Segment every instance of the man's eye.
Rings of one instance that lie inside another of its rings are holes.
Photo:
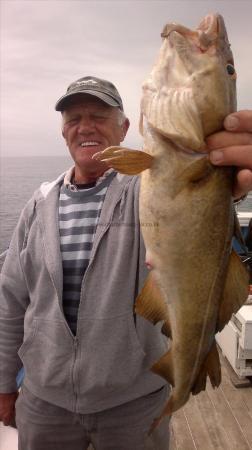
[[[78,119],[76,118],[70,118],[72,119],[68,119],[66,122],[66,124],[71,125],[77,123]]]
[[[103,121],[107,119],[107,115],[99,114],[95,114],[92,116],[93,120],[99,121]]]

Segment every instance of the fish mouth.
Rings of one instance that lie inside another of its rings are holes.
[[[161,34],[162,38],[169,38],[172,46],[176,45],[181,43],[181,37],[185,38],[188,43],[192,43],[194,47],[195,47],[202,52],[206,52],[210,48],[217,45],[217,41],[223,40],[228,47],[230,47],[229,43],[226,29],[223,17],[219,14],[209,14],[203,18],[195,31],[175,23],[167,24],[164,28]]]

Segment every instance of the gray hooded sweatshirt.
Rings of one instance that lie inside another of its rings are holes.
[[[16,375],[22,364],[25,369],[25,385],[35,395],[44,400],[77,413],[92,413],[119,405],[150,393],[162,387],[166,382],[149,370],[154,361],[167,351],[167,339],[161,334],[159,325],[154,326],[134,313],[134,302],[144,283],[147,273],[144,261],[145,250],[140,231],[138,207],[139,191],[139,178],[116,174],[107,191],[94,240],[90,260],[82,284],[76,336],[72,334],[63,313],[62,300],[63,277],[58,220],[59,191],[64,174],[52,183],[44,183],[24,208],[13,236],[1,274],[0,293],[0,393],[16,392]]]

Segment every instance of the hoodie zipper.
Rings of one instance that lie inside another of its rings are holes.
[[[77,376],[75,376],[75,372],[77,371],[76,364],[77,366],[77,361],[78,343],[78,339],[75,335],[74,340],[74,358],[72,372],[72,377],[73,391],[75,403],[74,405],[74,409],[77,413],[77,401],[78,397],[77,380]]]
[[[111,220],[106,226],[105,228],[99,237],[99,238],[94,244],[91,253],[89,263],[86,269],[82,280],[80,294],[80,300],[77,317],[76,336],[78,335],[79,322],[78,317],[81,304],[82,303],[83,291],[87,276],[88,276],[88,272],[90,271],[90,267],[91,267],[94,260],[95,255],[98,248],[102,239],[109,228],[111,224]]]
[[[82,281],[80,295],[80,301],[78,313],[79,314],[80,307],[82,302],[83,291],[86,280],[87,277],[95,257],[95,255],[100,244],[105,234],[110,227],[113,220],[113,215],[116,207],[119,202],[120,204],[120,218],[122,214],[122,206],[121,204],[125,202],[125,191],[127,184],[123,189],[120,196],[119,195],[116,202],[115,202],[113,210],[106,226],[102,232],[101,233],[97,240],[95,240],[93,246],[90,257],[89,263],[84,274]],[[78,327],[79,323],[78,318],[78,314],[77,316],[77,320],[76,335],[78,335]]]

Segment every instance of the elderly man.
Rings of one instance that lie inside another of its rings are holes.
[[[19,450],[85,450],[91,442],[96,450],[139,450],[154,449],[165,450],[169,448],[169,428],[167,419],[148,437],[148,431],[155,417],[159,415],[167,399],[168,389],[163,379],[149,371],[151,364],[164,353],[167,344],[158,327],[154,327],[142,318],[134,315],[134,301],[144,282],[147,272],[144,262],[145,252],[138,221],[138,177],[122,176],[91,156],[111,145],[119,145],[124,139],[130,123],[124,114],[121,97],[113,84],[105,80],[89,76],[72,83],[65,94],[56,104],[56,110],[62,113],[62,132],[74,162],[74,167],[53,182],[43,184],[24,208],[13,236],[1,276],[0,325],[0,419],[8,426],[16,409],[19,438]],[[228,129],[228,121],[238,119],[238,125],[230,131],[224,131],[209,138],[210,157],[215,164],[235,164],[240,167],[234,194],[240,196],[252,189],[252,112],[244,111],[229,116],[225,123]],[[17,401],[16,375],[22,363],[25,368],[25,379]]]

